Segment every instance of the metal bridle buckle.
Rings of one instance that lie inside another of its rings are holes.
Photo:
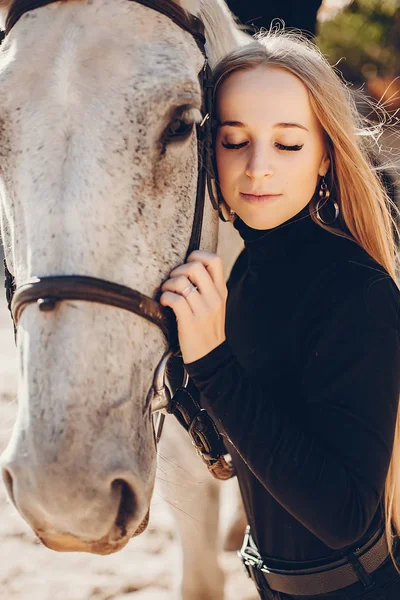
[[[252,578],[252,575],[250,567],[257,569],[265,573],[270,573],[270,570],[265,566],[263,561],[260,555],[257,550],[253,549],[250,544],[251,535],[250,534],[250,527],[251,526],[247,525],[245,531],[243,542],[240,550],[236,551],[243,565],[245,571],[249,578]]]
[[[209,453],[209,449],[206,441],[202,434],[212,423],[212,421],[205,409],[201,409],[194,418],[191,423],[188,429],[188,432],[197,455],[204,460],[205,459],[211,460],[213,457]]]
[[[167,351],[163,356],[155,371],[153,379],[153,384],[150,393],[152,393],[151,401],[151,413],[158,413],[154,420],[154,426],[156,434],[156,443],[158,444],[161,436],[166,414],[171,402],[172,395],[170,390],[166,383],[166,376],[167,364],[173,353],[171,351]],[[187,387],[189,381],[189,377],[185,370],[182,387]]]

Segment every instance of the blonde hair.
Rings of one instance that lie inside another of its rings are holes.
[[[257,35],[254,41],[233,51],[216,65],[214,72],[214,93],[216,97],[220,85],[232,73],[253,68],[261,65],[280,67],[297,76],[308,89],[311,106],[324,131],[326,146],[330,159],[330,180],[329,185],[333,197],[339,206],[341,222],[346,226],[341,229],[321,224],[315,214],[314,198],[310,203],[310,215],[316,223],[335,234],[355,240],[372,257],[382,266],[397,284],[396,270],[397,260],[396,235],[398,235],[394,214],[399,213],[382,185],[374,159],[381,130],[379,123],[371,126],[360,116],[352,92],[314,44],[297,32],[276,30]],[[386,479],[384,495],[385,511],[385,533],[391,558],[399,574],[393,551],[394,543],[400,532],[400,411],[397,417],[392,455]]]

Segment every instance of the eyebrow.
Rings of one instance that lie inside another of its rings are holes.
[[[277,123],[273,125],[273,128],[298,128],[302,129],[306,131],[309,131],[306,127],[300,124],[296,123],[284,122],[280,122],[282,123]],[[220,127],[225,126],[244,128],[245,124],[239,121],[225,121],[220,124]]]

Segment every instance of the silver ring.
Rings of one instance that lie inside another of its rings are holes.
[[[191,283],[185,287],[181,292],[181,295],[186,298],[188,297],[191,292],[196,291],[197,291],[198,288],[194,285]],[[187,292],[186,294],[186,290]]]

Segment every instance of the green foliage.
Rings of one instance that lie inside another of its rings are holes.
[[[318,45],[333,65],[340,61],[339,68],[347,79],[354,81],[359,81],[376,77],[395,76],[400,75],[400,9],[398,0],[355,0],[332,20],[320,23],[317,40]]]

